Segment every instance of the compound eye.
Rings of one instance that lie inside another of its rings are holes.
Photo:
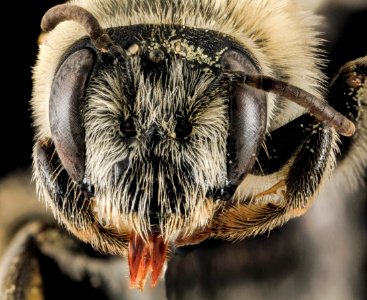
[[[264,141],[267,117],[267,108],[265,92],[257,90],[244,84],[233,84],[230,92],[229,115],[229,130],[227,144],[227,169],[229,185],[229,189],[233,192],[241,183],[246,176],[251,170],[255,162],[261,146]],[[223,54],[222,59],[222,66],[223,72],[234,72],[239,71],[251,74],[257,70],[246,55],[236,51],[230,50]]]
[[[85,174],[85,132],[81,113],[83,109],[86,85],[94,64],[94,56],[90,49],[81,49],[68,56],[58,70],[54,78],[51,88],[49,107],[49,118],[52,138],[58,155],[64,168],[72,179],[76,182],[82,182]]]
[[[133,117],[129,117],[125,120],[122,120],[120,124],[120,131],[123,137],[129,138],[137,135],[134,121]]]
[[[189,122],[188,118],[182,115],[178,115],[177,117],[176,115],[176,124],[175,129],[176,137],[180,139],[186,139],[191,134],[192,130],[192,124]]]

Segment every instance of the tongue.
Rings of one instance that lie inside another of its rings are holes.
[[[149,272],[151,272],[151,286],[154,287],[158,281],[163,267],[166,260],[167,246],[161,237],[156,234],[151,235],[148,241],[144,240],[139,236],[133,233],[130,236],[128,254],[128,260],[130,272],[130,287],[143,290]]]

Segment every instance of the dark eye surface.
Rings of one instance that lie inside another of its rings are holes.
[[[120,130],[123,136],[124,137],[128,138],[136,136],[136,130],[134,122],[134,118],[130,117],[129,118],[125,120],[121,120],[120,126]]]
[[[72,179],[76,182],[80,182],[84,179],[85,165],[85,133],[80,112],[84,104],[84,92],[88,84],[88,75],[92,72],[94,64],[94,54],[88,49],[80,49],[67,57],[58,70],[52,83],[49,104],[49,117],[52,137],[56,150],[64,168]]]
[[[192,126],[189,121],[188,118],[182,115],[177,115],[176,118],[176,125],[175,129],[176,137],[180,139],[184,139],[188,138],[188,137],[192,131]]]

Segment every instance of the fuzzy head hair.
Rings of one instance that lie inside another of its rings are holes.
[[[129,58],[126,63],[100,71],[90,84],[86,99],[85,116],[87,177],[94,183],[97,213],[99,218],[111,222],[116,226],[120,222],[123,227],[131,226],[133,230],[144,236],[148,234],[152,225],[159,226],[160,232],[169,239],[176,238],[180,232],[185,231],[189,234],[199,227],[205,226],[211,216],[213,203],[206,198],[210,192],[224,185],[226,177],[226,143],[228,123],[227,105],[228,97],[226,90],[215,80],[215,76],[210,72],[194,68],[180,58],[167,59],[161,66],[154,66],[163,69],[161,73],[149,71],[145,61],[141,58],[146,54],[140,53]],[[167,49],[163,49],[161,53],[168,53]]]

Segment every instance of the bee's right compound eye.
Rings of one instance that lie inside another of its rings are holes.
[[[52,83],[50,100],[49,105],[49,117],[52,137],[56,150],[64,168],[72,179],[76,182],[82,182],[85,170],[85,131],[83,125],[81,113],[82,109],[86,85],[94,63],[93,53],[87,49],[81,49],[71,54],[62,64],[58,70]]]

